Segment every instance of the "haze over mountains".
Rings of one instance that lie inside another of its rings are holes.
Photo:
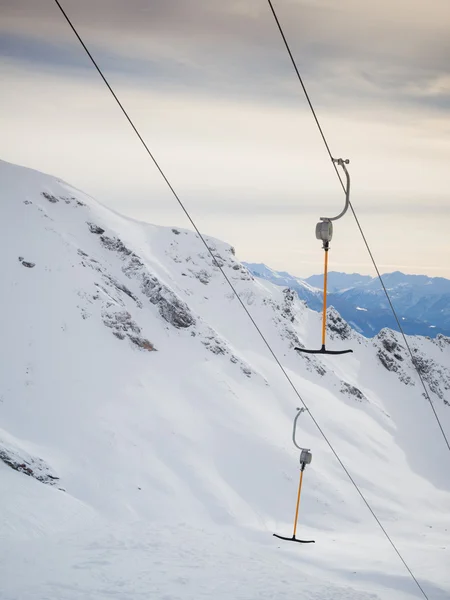
[[[316,419],[430,598],[444,600],[450,598],[450,489],[448,453],[415,369],[419,369],[445,431],[450,435],[450,337],[409,337],[414,365],[400,335],[386,328],[370,340],[351,328],[335,309],[328,309],[328,343],[331,349],[351,348],[354,353],[336,358],[297,354],[295,346],[317,347],[320,342],[320,316],[288,289],[254,277],[227,243],[206,236],[214,260],[195,233],[178,227],[162,228],[124,218],[60,179],[0,161],[0,250],[2,271],[0,377],[0,600],[150,600],[293,600],[413,600],[422,595],[345,474],[309,415]],[[278,541],[272,533],[291,535],[299,472],[299,456],[291,441],[292,423],[299,401],[217,267],[221,265],[310,410],[299,421],[298,440],[314,454],[305,474],[297,534],[317,542],[306,546]],[[307,283],[312,297],[319,292]]]
[[[397,272],[383,274],[382,277],[405,333],[412,335],[423,335],[434,337],[438,334],[450,335],[450,281],[444,278],[421,275],[409,275]],[[370,337],[378,333],[384,326],[399,331],[398,326],[378,278],[356,274],[329,272],[329,284],[328,304],[334,306],[348,323],[365,336]],[[263,264],[243,262],[253,274],[277,285],[288,286],[295,290],[301,299],[305,300],[310,308],[320,311],[322,302],[323,275],[316,275],[303,279],[294,276],[286,272],[275,271]]]

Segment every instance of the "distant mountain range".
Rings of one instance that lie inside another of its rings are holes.
[[[433,338],[439,333],[450,336],[450,280],[439,277],[430,277],[423,275],[408,275],[397,271],[382,275],[382,277],[405,333],[412,335],[425,335]],[[399,329],[379,280],[366,275],[330,272],[328,283],[328,304],[334,306],[346,321],[362,334],[368,337],[374,336],[384,327]],[[305,279],[301,279],[283,271],[276,271],[263,264],[251,263],[243,263],[253,275],[269,281],[277,285],[288,287],[296,291],[299,297],[305,301],[310,308],[320,311],[322,304],[323,275],[314,275]]]

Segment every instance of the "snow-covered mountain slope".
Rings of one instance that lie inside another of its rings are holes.
[[[108,210],[78,190],[51,176],[0,162],[2,300],[0,378],[0,597],[4,600],[147,598],[172,600],[281,598],[366,600],[419,598],[420,594],[306,412],[300,419],[299,440],[313,451],[313,462],[305,471],[298,535],[317,541],[309,546],[279,542],[271,533],[291,534],[299,471],[298,454],[291,442],[291,426],[299,401],[195,233],[134,222]],[[449,457],[400,336],[386,329],[371,341],[354,332],[334,310],[330,311],[329,348],[353,348],[354,354],[327,359],[297,354],[294,345],[319,346],[320,318],[290,291],[253,278],[226,243],[207,237],[209,245],[302,396],[431,599],[450,597],[449,503],[450,499]],[[450,435],[450,340],[441,336],[436,339],[411,338],[411,344],[443,425]]]
[[[410,335],[422,335],[434,337],[440,334],[450,336],[450,281],[444,278],[433,278],[421,275],[408,275],[398,272],[383,274],[383,280],[398,315],[401,320],[403,330]],[[354,328],[365,336],[372,337],[386,327],[398,330],[397,324],[378,278],[356,274],[348,274],[330,271],[329,275],[328,294],[329,305],[334,306],[338,311]],[[323,275],[314,275],[304,280],[284,272],[275,271],[263,264],[253,263],[243,263],[254,275],[278,285],[291,287],[314,310],[321,310]]]
[[[243,262],[242,264],[249,270],[251,274],[258,278],[260,278],[279,286],[288,287],[295,291],[299,298],[306,302],[308,307],[314,310],[321,310],[322,306],[322,290],[318,287],[311,285],[303,279],[294,276],[286,272],[274,270],[262,263],[249,263]]]

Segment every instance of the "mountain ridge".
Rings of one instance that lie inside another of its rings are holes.
[[[407,575],[391,551],[306,412],[299,422],[299,440],[313,451],[313,461],[305,473],[298,531],[317,541],[299,563],[297,545],[279,544],[271,533],[290,534],[298,481],[298,455],[289,437],[298,401],[195,232],[176,227],[164,228],[125,219],[60,180],[34,171],[0,162],[1,257],[5,289],[0,313],[5,340],[0,359],[0,485],[9,492],[0,496],[0,578],[4,600],[36,600],[47,597],[70,600],[81,597],[164,597],[174,600],[197,600],[202,595],[220,600],[280,597],[325,598],[405,600],[418,597]],[[443,446],[415,369],[399,335],[386,329],[370,341],[352,329],[335,309],[329,309],[329,347],[355,350],[343,360],[297,354],[294,346],[318,346],[321,316],[306,307],[291,290],[255,278],[239,261],[232,246],[208,236],[204,237],[303,398],[380,517],[407,556],[422,584],[441,600],[449,594],[447,537],[450,484],[442,457]],[[435,339],[410,338],[411,346],[446,430],[450,430],[450,339],[438,335]]]
[[[439,334],[450,335],[450,280],[440,277],[430,277],[423,275],[407,275],[398,271],[381,275],[405,332],[411,335],[423,335],[433,337]],[[356,274],[348,274],[330,271],[329,275],[328,300],[355,329],[367,337],[371,337],[386,327],[399,331],[397,323],[378,278]],[[293,287],[301,299],[305,300],[313,310],[321,310],[323,275],[314,275],[305,279],[293,276],[286,272],[275,271],[260,263],[244,263],[252,273],[278,285],[287,285]]]

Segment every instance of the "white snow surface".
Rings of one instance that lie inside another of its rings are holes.
[[[312,450],[313,460],[305,472],[297,536],[317,543],[306,545],[283,542],[272,536],[273,532],[291,536],[299,473],[298,453],[291,441],[292,420],[300,403],[195,232],[158,227],[123,218],[60,179],[0,161],[0,240],[2,276],[1,323],[0,457],[0,531],[0,598],[4,600],[147,599],[170,600],[254,600],[259,599],[360,600],[421,598],[421,594],[306,412],[299,419],[300,442]],[[283,288],[253,278],[237,260],[231,246],[210,237],[206,240],[308,406],[431,600],[450,599],[450,457],[400,336],[385,329],[373,341],[360,336],[330,310],[329,348],[353,348],[352,355],[323,358],[297,354],[294,345],[320,346],[320,316]],[[439,335],[437,339],[410,338],[410,343],[421,363],[435,408],[450,436],[450,340]]]

